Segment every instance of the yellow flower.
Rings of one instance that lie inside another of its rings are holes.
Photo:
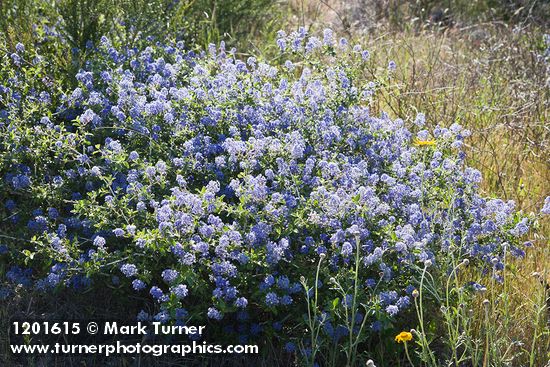
[[[417,146],[431,146],[436,145],[436,141],[434,140],[427,140],[423,141],[416,138],[415,138],[413,142],[414,145]]]
[[[404,342],[411,341],[413,337],[412,334],[412,333],[404,331],[400,333],[395,337],[395,341],[399,343],[402,342]]]

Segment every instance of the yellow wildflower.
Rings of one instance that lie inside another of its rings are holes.
[[[404,331],[400,333],[395,337],[395,341],[399,343],[402,342],[404,342],[411,341],[413,337],[412,334],[412,333]]]
[[[420,140],[415,138],[413,142],[414,145],[417,146],[421,147],[422,146],[431,146],[436,145],[436,141],[432,139],[433,140]]]

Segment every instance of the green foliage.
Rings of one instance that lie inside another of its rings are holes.
[[[233,44],[240,40],[247,42],[247,37],[259,35],[266,29],[271,29],[272,22],[277,16],[277,3],[270,0],[235,0],[229,1],[207,0],[59,0],[51,1],[8,0],[0,3],[1,28],[12,47],[18,41],[29,41],[40,42],[37,26],[45,24],[51,27],[56,27],[65,42],[71,46],[83,50],[90,40],[95,45],[104,34],[114,41],[114,45],[135,46],[140,39],[152,37],[158,40],[175,39],[182,39],[198,45],[206,45],[211,42],[218,43],[222,37],[232,36]]]
[[[215,0],[196,0],[193,7],[190,8],[190,17],[192,20],[192,29],[194,32],[194,39],[200,44],[217,43],[222,39],[226,39],[231,36],[231,43],[236,45],[240,42],[247,46],[246,44],[252,37],[257,36],[265,31],[277,31],[272,23],[276,19],[279,8],[277,1],[269,0],[235,0],[231,1]]]
[[[32,28],[34,23],[38,18],[41,9],[39,5],[32,0],[4,0],[0,2],[0,33],[7,42],[12,51],[18,41],[24,42],[32,39]]]
[[[62,33],[71,46],[77,48],[82,49],[86,49],[86,43],[90,41],[96,44],[101,36],[110,30],[111,22],[116,16],[114,7],[110,0],[59,0],[54,3],[54,9],[59,15],[63,21],[61,28]]]

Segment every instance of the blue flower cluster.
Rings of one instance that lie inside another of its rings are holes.
[[[426,129],[427,118],[421,113],[410,122],[381,113],[373,113],[368,103],[376,94],[376,83],[363,78],[370,53],[325,30],[322,41],[301,29],[288,35],[281,31],[277,41],[283,61],[273,65],[252,57],[242,61],[222,43],[199,55],[180,44],[152,45],[144,49],[116,50],[104,37],[94,60],[75,76],[79,86],[63,93],[43,82],[29,89],[25,49],[19,45],[9,67],[2,68],[3,84],[0,88],[0,128],[2,159],[2,221],[7,220],[21,233],[0,255],[14,265],[4,279],[10,290],[18,286],[51,289],[59,286],[88,287],[93,280],[83,275],[108,270],[123,277],[129,291],[151,296],[160,311],[154,317],[142,312],[138,318],[180,322],[189,317],[226,321],[233,333],[245,338],[282,327],[281,311],[293,313],[284,323],[299,323],[308,306],[302,277],[311,285],[319,262],[324,261],[316,286],[322,308],[338,295],[328,284],[330,278],[349,280],[357,263],[361,287],[358,301],[376,311],[359,317],[359,324],[365,316],[374,331],[411,305],[410,293],[418,265],[444,269],[446,257],[466,258],[481,267],[500,270],[506,250],[523,257],[521,239],[528,231],[532,219],[516,213],[513,202],[480,196],[481,172],[464,165],[463,140],[470,134],[457,123]],[[345,321],[327,315],[325,331],[335,339],[347,334]],[[22,249],[51,267],[23,268]],[[351,308],[351,295],[338,306]],[[398,66],[392,61],[387,68],[392,72]],[[542,212],[550,212],[548,199]]]

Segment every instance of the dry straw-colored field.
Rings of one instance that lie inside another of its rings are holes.
[[[483,190],[486,195],[514,201],[523,212],[538,212],[550,190],[550,68],[541,59],[541,35],[545,30],[528,23],[512,26],[499,21],[467,25],[438,14],[439,9],[428,10],[428,21],[422,27],[417,24],[420,20],[403,20],[399,27],[388,25],[387,17],[395,15],[393,8],[377,9],[381,2],[294,0],[290,6],[291,22],[316,30],[331,27],[358,43],[366,44],[374,59],[373,64],[383,68],[391,59],[397,63],[397,71],[391,82],[380,91],[374,109],[387,112],[394,117],[411,119],[419,112],[426,113],[428,124],[447,126],[457,121],[473,132],[467,143],[468,161],[483,173]],[[494,335],[493,341],[500,354],[522,365],[543,366],[550,360],[549,308],[550,285],[550,222],[547,217],[529,234],[534,246],[527,251],[525,260],[512,262],[504,272],[505,283],[494,288],[490,295],[480,296],[478,309],[474,311],[480,328],[486,327],[482,299],[486,297],[493,300],[489,318]],[[428,22],[434,16],[443,23]],[[382,12],[386,18],[381,20],[377,16]]]

